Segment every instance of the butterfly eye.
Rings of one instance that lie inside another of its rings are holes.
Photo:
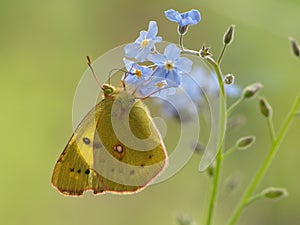
[[[104,92],[105,95],[110,95],[113,91],[113,89],[107,88],[109,89],[105,89]]]
[[[112,94],[115,90],[115,88],[109,85],[105,85],[107,84],[103,85],[102,89],[105,96],[108,96]]]

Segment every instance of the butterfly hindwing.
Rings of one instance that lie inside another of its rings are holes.
[[[142,189],[165,167],[166,161],[166,154],[164,146],[159,133],[153,122],[145,105],[139,100],[135,100],[130,96],[120,93],[118,97],[104,99],[103,103],[106,110],[100,114],[95,133],[94,142],[101,143],[100,148],[94,148],[94,169],[101,177],[101,182],[104,186],[106,191],[117,192],[121,193],[132,192]],[[136,148],[138,139],[144,141]],[[116,119],[116,124],[111,121]],[[128,123],[129,119],[129,129],[127,129]],[[125,144],[122,140],[126,140]]]

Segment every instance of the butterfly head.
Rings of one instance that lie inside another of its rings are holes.
[[[114,93],[115,95],[116,89],[116,88],[108,84],[104,84],[102,87],[103,93],[105,98],[107,97],[111,97]]]

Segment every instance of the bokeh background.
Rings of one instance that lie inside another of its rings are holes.
[[[0,224],[58,224],[69,225],[86,224],[93,225],[104,224],[108,225],[127,224],[177,224],[176,217],[180,214],[186,214],[194,218],[199,224],[203,224],[207,209],[206,205],[211,187],[211,179],[204,173],[199,173],[198,168],[200,157],[196,154],[181,171],[170,179],[162,183],[150,186],[138,194],[122,196],[108,194],[94,197],[90,192],[79,198],[65,197],[57,192],[50,184],[52,170],[56,161],[72,132],[72,102],[77,85],[86,67],[85,55],[95,58],[116,46],[135,40],[140,30],[146,29],[149,20],[157,20],[159,27],[159,33],[166,41],[177,42],[176,25],[166,20],[163,15],[164,10],[172,8],[182,12],[194,8],[200,10],[202,17],[201,24],[191,28],[185,39],[186,45],[197,50],[204,43],[212,47],[212,52],[217,56],[222,46],[222,36],[230,24],[236,24],[236,33],[234,42],[227,51],[223,63],[223,72],[235,74],[237,84],[243,86],[259,80],[265,85],[261,95],[265,96],[273,107],[275,128],[279,128],[284,117],[299,91],[300,75],[300,60],[291,55],[288,37],[292,36],[300,41],[300,2],[296,0],[228,0],[224,1],[210,0],[180,0],[164,1],[160,0],[142,1],[131,0],[99,1],[94,0],[36,1],[0,0],[0,57],[1,147]],[[273,201],[263,200],[248,208],[239,220],[239,225],[262,224],[298,224],[300,220],[299,208],[300,197],[299,166],[300,150],[299,145],[300,121],[296,118],[280,150],[259,189],[271,186],[287,187],[290,195],[281,201]],[[228,131],[229,144],[241,136],[253,134],[257,136],[257,142],[250,151],[235,154],[226,161],[215,224],[224,224],[240,195],[264,158],[270,145],[266,122],[259,114],[256,100],[241,105],[234,115],[246,115],[243,126]],[[231,176],[240,183],[234,191],[230,191],[225,184]]]

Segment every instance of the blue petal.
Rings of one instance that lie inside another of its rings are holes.
[[[180,50],[175,44],[171,44],[167,46],[164,51],[164,54],[168,60],[175,61],[178,57],[179,59],[180,54]]]
[[[142,72],[142,74],[143,78],[147,79],[148,78],[152,75],[154,71],[151,69],[147,67],[143,66],[139,66],[139,68]]]
[[[189,16],[196,22],[198,22],[196,23],[200,22],[201,18],[200,12],[197,10],[194,9],[189,12]]]
[[[180,14],[180,13],[172,9],[165,11],[165,15],[167,19],[171,21],[176,22],[182,27],[184,26],[193,25],[197,24],[201,19],[201,16],[199,11],[194,9]]]
[[[125,82],[128,84],[136,84],[137,82],[137,77],[134,75],[130,74],[126,77]]]
[[[165,15],[168,20],[179,23],[181,20],[181,16],[179,12],[172,9],[165,11]]]
[[[134,66],[134,64],[136,64],[134,61],[126,59],[127,58],[123,58],[123,61],[128,72],[130,72],[130,69],[131,71]]]
[[[167,72],[164,67],[165,66],[160,66],[155,70],[153,76],[154,74],[153,78],[155,77],[166,78],[167,74]]]
[[[176,93],[176,89],[171,87],[171,88],[169,87],[164,89],[163,88],[160,92],[159,90],[159,95],[162,99],[163,98],[167,99],[168,96],[173,95]]]
[[[190,59],[186,58],[179,58],[179,59],[175,61],[175,67],[180,70],[184,72],[185,73],[189,73],[191,71],[192,67],[192,61]]]
[[[124,47],[125,55],[131,58],[134,58],[136,54],[140,51],[140,45],[136,43],[131,43],[129,44]]]
[[[141,62],[145,61],[149,55],[151,51],[150,50],[149,48],[141,48],[139,52],[134,56],[136,60],[140,61]]]
[[[135,43],[136,43],[140,44],[142,41],[146,39],[147,33],[146,31],[142,31],[141,30],[140,35],[136,40]]]
[[[157,36],[155,40],[155,42],[161,42],[162,41],[162,37],[158,36]]]
[[[144,98],[145,97],[151,95],[155,92],[159,90],[160,88],[157,87],[156,84],[161,82],[165,79],[161,77],[152,77],[150,80],[143,82],[141,86],[140,86],[138,90]]]
[[[158,65],[164,65],[164,64],[166,61],[166,57],[164,55],[160,54],[153,54],[148,56],[148,60],[149,60]]]
[[[146,36],[147,39],[154,39],[156,36],[158,32],[158,28],[156,22],[154,21],[150,21],[149,24],[148,28],[148,32]]]
[[[181,19],[181,21],[180,26],[193,25],[197,24],[201,19],[201,18],[200,14],[198,10],[191,10],[189,11],[181,14],[182,21]]]
[[[166,80],[169,85],[175,87],[179,86],[181,83],[181,77],[176,70],[172,70],[168,72]]]
[[[190,24],[184,24],[187,25],[193,25],[198,23],[201,19],[201,18],[200,14],[198,10],[191,10],[182,14],[181,15],[182,19],[187,19],[187,22]]]

